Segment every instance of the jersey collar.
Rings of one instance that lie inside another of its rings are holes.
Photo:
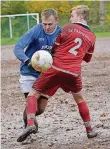
[[[77,24],[89,30],[90,30],[89,26],[86,24],[79,22],[73,24]]]
[[[51,33],[46,33],[44,29],[44,31],[46,34],[51,35],[55,33],[57,29],[57,24],[53,32]]]

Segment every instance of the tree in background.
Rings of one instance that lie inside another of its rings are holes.
[[[14,14],[20,14],[28,12],[27,11],[27,3],[24,1],[1,1],[1,13],[2,15],[6,15],[7,13],[7,15]]]
[[[104,25],[105,24],[106,16],[106,2],[104,1],[100,1],[99,4],[100,8],[99,6],[99,12],[100,18],[99,23],[100,21],[100,25]]]
[[[1,13],[2,15],[9,14],[18,14],[27,13],[28,10],[31,13],[41,13],[44,9],[48,8],[52,8],[56,9],[59,13],[61,17],[65,18],[69,18],[69,13],[71,8],[77,5],[84,4],[89,6],[90,8],[90,18],[89,22],[92,24],[98,24],[100,23],[102,25],[109,20],[110,20],[110,2],[108,1],[79,1],[70,1],[72,0],[64,1],[33,1],[29,0],[31,1],[1,1]],[[65,24],[65,21],[64,22]]]

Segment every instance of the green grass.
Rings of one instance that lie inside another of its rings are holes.
[[[110,37],[110,32],[98,32],[94,34],[97,36],[95,37]]]
[[[1,41],[1,45],[7,45],[16,44],[16,43],[19,38],[11,38],[13,39],[9,38],[2,38]]]
[[[7,45],[16,44],[16,43],[19,38],[12,38],[14,39],[6,38],[2,38],[1,41],[1,45]],[[97,36],[95,37],[110,37],[110,32],[98,32],[94,34]]]

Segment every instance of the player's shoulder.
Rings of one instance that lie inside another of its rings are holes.
[[[62,28],[62,32],[64,32],[68,33],[72,31],[74,26],[74,24],[73,24],[67,23],[69,24],[65,24]]]
[[[92,40],[95,40],[96,36],[95,35],[87,24],[80,23],[76,23],[74,24],[75,26],[74,27],[76,31],[77,32],[81,34],[86,36],[87,37],[88,36],[94,39]]]
[[[42,24],[40,23],[36,25],[35,24],[34,28],[43,28]]]
[[[41,23],[40,23],[38,24],[34,26],[33,25],[32,31],[35,33],[33,34],[39,35],[37,34],[43,32],[43,27]]]
[[[75,25],[70,23],[69,23],[64,25],[63,25],[62,29],[68,29],[73,27]]]
[[[41,23],[38,24],[32,27],[32,31],[33,29],[36,33],[37,30],[37,32],[43,30],[43,27]]]

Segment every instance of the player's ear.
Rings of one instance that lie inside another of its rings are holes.
[[[57,18],[56,21],[57,25],[59,22],[59,18]]]

